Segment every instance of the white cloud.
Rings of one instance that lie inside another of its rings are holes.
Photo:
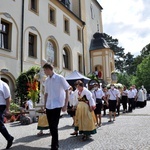
[[[150,33],[149,35],[150,27],[150,16],[149,18],[150,11],[149,7],[150,5],[149,0],[98,0],[98,1],[103,8],[102,12],[103,24],[103,32],[107,34],[112,36],[113,38],[117,38],[119,41],[119,46],[125,48],[125,53],[130,52],[135,55],[138,55],[142,49],[144,47],[148,44],[150,43]]]

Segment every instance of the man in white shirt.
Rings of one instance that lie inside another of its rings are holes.
[[[108,95],[109,109],[109,114],[110,120],[107,122],[112,122],[112,112],[113,114],[113,118],[114,116],[113,121],[115,121],[116,111],[116,107],[118,104],[118,91],[115,89],[114,84],[110,84],[112,85],[110,87],[112,88],[108,90]]]
[[[100,126],[101,126],[101,116],[102,102],[102,97],[104,100],[104,94],[102,90],[103,89],[100,89],[98,84],[94,84],[94,92],[93,90],[92,95],[96,103],[96,110],[95,108],[94,112],[96,116],[97,125]]]
[[[4,111],[6,115],[10,114],[10,106],[11,98],[9,86],[8,87],[7,83],[3,82],[0,78],[0,131],[3,136],[4,136],[7,141],[7,145],[6,149],[9,149],[12,145],[14,139],[15,138],[11,136],[8,132],[3,122],[4,113]]]
[[[58,126],[60,115],[61,110],[64,111],[68,110],[67,109],[68,103],[68,90],[70,86],[62,75],[57,74],[53,71],[53,67],[51,64],[47,63],[43,65],[43,67],[45,74],[48,76],[45,82],[45,103],[46,113],[49,125],[50,130],[52,137],[51,146],[51,150],[58,150],[59,146],[58,139]]]
[[[135,109],[136,105],[136,100],[137,94],[137,90],[135,85],[132,85],[132,90],[135,94],[134,100],[133,103],[132,108]]]
[[[132,87],[131,86],[127,94],[128,100],[129,101],[128,104],[128,112],[132,112],[132,111],[134,107],[135,93]]]

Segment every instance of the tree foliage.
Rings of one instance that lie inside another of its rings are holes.
[[[26,99],[28,94],[27,90],[28,92],[28,88],[27,84],[30,77],[31,78],[33,79],[35,74],[39,72],[40,68],[38,67],[34,67],[36,66],[32,67],[27,71],[22,72],[16,80],[16,87],[17,87],[15,92],[15,96],[18,101],[20,100],[21,106],[22,104],[25,100],[25,97]]]
[[[118,80],[117,82],[122,84],[128,87],[130,84],[129,78],[128,74],[124,73],[119,73],[117,74]]]
[[[142,49],[140,53],[142,53],[134,58],[132,63],[130,63],[130,65],[127,71],[127,73],[132,75],[136,75],[136,71],[137,67],[141,62],[142,64],[142,62],[146,57],[150,55],[150,44],[147,45]]]
[[[143,59],[148,56],[150,55],[150,44],[147,45],[143,48],[141,52],[141,56]]]
[[[113,50],[115,55],[115,64],[116,70],[120,71],[121,72],[126,72],[124,71],[129,70],[129,64],[133,62],[133,56],[130,52],[126,54],[125,55],[124,48],[118,46],[118,39],[113,39],[112,36],[106,35],[108,34],[103,33],[103,36],[104,38],[107,42],[111,50]]]
[[[143,59],[142,63],[139,64],[137,68],[136,75],[136,82],[138,86],[144,85],[146,89],[148,89],[149,91],[150,87],[150,55],[148,56],[147,57]]]

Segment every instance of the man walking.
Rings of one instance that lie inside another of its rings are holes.
[[[48,76],[45,82],[45,105],[47,117],[51,134],[52,136],[51,146],[51,150],[58,150],[59,146],[58,137],[58,125],[60,116],[61,108],[63,112],[67,110],[68,102],[68,90],[70,86],[67,82],[63,76],[57,74],[53,71],[53,67],[51,64],[47,63],[43,66],[43,67],[45,74]]]
[[[4,111],[6,115],[8,115],[10,110],[10,106],[11,98],[9,86],[4,82],[0,79],[0,131],[3,136],[4,136],[7,141],[7,144],[6,149],[9,149],[12,145],[14,139],[15,138],[11,136],[8,132],[5,126],[4,125],[3,121]]]

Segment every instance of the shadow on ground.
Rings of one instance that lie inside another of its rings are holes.
[[[74,136],[67,138],[63,140],[61,140],[59,141],[60,149],[61,150],[70,150],[75,149],[82,148],[86,145],[92,142],[93,142],[92,136],[89,137],[88,140],[84,141],[82,139],[82,135],[78,135],[80,136]]]
[[[16,145],[18,146],[13,146],[12,145],[11,150],[49,150],[51,148],[43,148],[39,147],[41,148],[36,147],[32,147],[23,145]],[[4,149],[3,148],[3,150],[4,150]]]

